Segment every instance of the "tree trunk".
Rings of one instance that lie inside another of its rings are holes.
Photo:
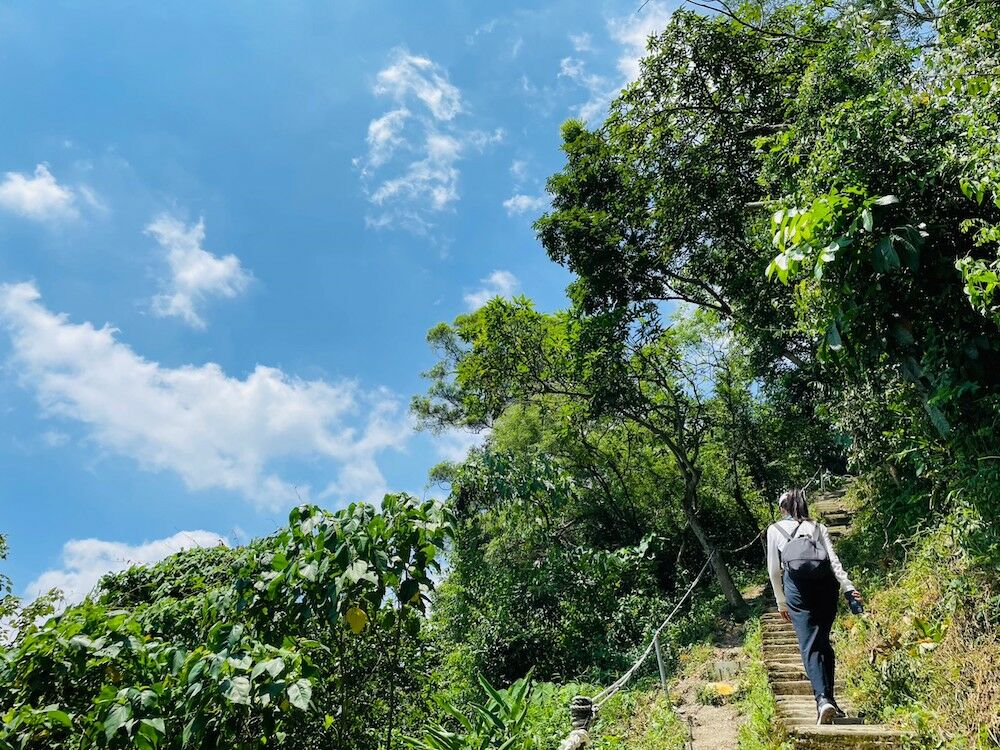
[[[711,542],[697,518],[696,512],[697,484],[697,478],[689,478],[685,485],[685,493],[682,505],[688,523],[698,540],[706,555],[710,558],[714,573],[726,599],[732,608],[734,616],[739,620],[743,620],[749,616],[749,611],[745,601],[732,578],[721,552]]]

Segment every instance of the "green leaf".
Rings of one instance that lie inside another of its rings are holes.
[[[501,695],[480,672],[477,676],[478,681],[480,685],[489,696],[500,706],[505,706],[506,703]]]
[[[272,678],[277,677],[285,668],[285,663],[283,659],[279,658],[274,658],[267,661],[257,663],[251,672],[251,679],[255,679],[266,671]]]
[[[884,206],[899,203],[900,199],[894,195],[890,194],[881,197],[874,201],[874,205],[880,206]]]
[[[45,715],[48,720],[68,728],[72,728],[72,717],[66,712],[57,708],[47,708],[45,711]]]
[[[122,704],[117,704],[112,708],[103,724],[106,737],[109,741],[114,735],[131,717],[132,711],[130,706]]]
[[[398,597],[401,604],[405,604],[410,603],[413,598],[419,595],[419,582],[411,578],[404,581],[399,590]]]
[[[312,691],[312,684],[306,679],[303,678],[288,686],[287,690],[289,701],[292,705],[304,711],[308,710],[311,699]]]
[[[836,322],[832,322],[828,328],[825,335],[826,342],[830,349],[834,351],[839,351],[842,347],[842,341],[840,332]]]
[[[249,678],[242,676],[238,676],[229,681],[228,686],[224,683],[223,694],[229,701],[237,704],[250,705],[250,694],[251,684]]]
[[[863,229],[870,233],[873,229],[873,215],[870,208],[865,208],[862,212],[861,216]]]
[[[873,255],[873,266],[877,272],[883,273],[900,268],[900,260],[898,255],[893,247],[891,235],[888,235],[881,238],[875,247]]]
[[[227,640],[228,645],[231,647],[235,646],[239,641],[243,634],[244,630],[244,626],[241,624],[234,624],[230,631]]]
[[[299,570],[299,575],[303,578],[312,582],[316,580],[317,574],[317,564],[312,562],[302,566]]]
[[[288,560],[286,555],[281,552],[276,552],[271,561],[271,566],[274,571],[279,572],[283,571],[288,565]]]
[[[192,746],[192,739],[200,739],[203,734],[206,721],[205,717],[201,715],[196,715],[189,720],[182,732],[182,746],[187,747]]]

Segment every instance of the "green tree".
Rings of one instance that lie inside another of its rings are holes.
[[[663,328],[655,314],[637,324],[616,313],[582,315],[578,309],[549,316],[536,312],[527,300],[495,300],[472,315],[460,316],[453,326],[441,325],[428,335],[442,359],[429,373],[432,382],[427,396],[415,399],[414,410],[430,426],[488,427],[511,406],[559,397],[571,413],[569,420],[581,420],[586,424],[605,418],[627,421],[649,432],[657,448],[668,455],[682,478],[680,501],[688,524],[709,559],[726,598],[738,613],[745,612],[745,605],[722,554],[697,517],[702,469],[699,458],[712,425],[710,405],[715,359],[708,351],[720,343],[710,332],[712,327],[697,319]],[[649,462],[649,470],[656,476],[656,463]],[[661,484],[668,493],[670,484]]]

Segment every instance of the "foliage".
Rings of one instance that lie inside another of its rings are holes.
[[[389,495],[380,511],[360,503],[334,514],[308,505],[292,510],[287,527],[242,549],[189,550],[148,569],[134,569],[104,579],[96,595],[37,626],[25,625],[0,661],[0,748],[105,747],[169,748],[256,747],[266,743],[281,747],[311,747],[334,738],[339,747],[373,747],[393,730],[398,696],[422,658],[418,620],[433,587],[431,577],[451,527],[439,506],[404,495]]]
[[[657,581],[657,539],[633,539],[633,546],[605,549],[614,539],[597,543],[603,523],[587,528],[593,508],[571,476],[552,460],[531,453],[524,457],[488,451],[471,456],[454,479],[456,489],[453,500],[458,523],[448,580],[442,587],[434,615],[447,642],[469,649],[473,666],[495,680],[511,681],[531,670],[546,678],[570,677],[593,670],[617,670],[667,602]]]
[[[602,708],[602,714],[592,732],[595,738],[593,746],[596,750],[679,750],[686,746],[687,729],[682,720],[673,710],[666,695],[658,685],[654,687],[640,685],[636,689],[618,694]]]
[[[926,743],[957,748],[996,747],[1000,730],[996,711],[1000,488],[1000,91],[1000,5],[970,0],[744,0],[707,14],[679,8],[651,42],[638,79],[621,93],[598,128],[572,119],[561,128],[566,165],[547,182],[553,208],[534,225],[545,252],[574,275],[565,310],[543,314],[527,299],[499,300],[433,329],[427,338],[439,357],[412,409],[424,428],[485,431],[483,447],[431,474],[448,488],[445,506],[389,495],[380,510],[356,504],[334,515],[309,506],[293,510],[287,527],[244,548],[195,550],[103,579],[95,596],[38,625],[53,597],[22,609],[0,576],[0,618],[14,618],[15,641],[0,651],[0,749],[91,747],[399,747],[401,733],[418,749],[548,747],[565,734],[567,698],[597,687],[530,682],[526,675],[562,681],[586,677],[605,684],[629,664],[708,558],[716,576],[661,636],[671,655],[711,630],[722,614],[747,614],[737,584],[743,567],[762,562],[754,537],[774,515],[773,500],[785,487],[805,485],[817,469],[853,470],[862,531],[844,543],[843,558],[870,590],[871,618],[839,624],[856,698],[869,714],[916,727]],[[597,747],[678,748],[684,732],[660,691],[637,688],[606,703],[596,729]],[[746,644],[754,658],[740,703],[749,720],[740,729],[741,748],[783,748],[760,656],[759,626],[752,622]]]
[[[853,696],[862,709],[882,719],[899,722],[917,731],[924,745],[960,748],[986,748],[1000,745],[1000,713],[996,697],[1000,682],[1000,592],[996,586],[1000,569],[1000,543],[996,527],[961,499],[956,502],[943,522],[906,545],[905,563],[888,571],[875,569],[869,572],[871,584],[878,584],[876,594],[869,599],[869,614],[863,619],[842,619],[839,624],[841,651],[848,668]],[[847,548],[849,555],[870,554],[862,550]]]
[[[447,700],[439,701],[445,714],[458,724],[458,732],[453,732],[440,725],[426,728],[423,739],[407,738],[407,744],[418,750],[486,750],[493,748],[500,750],[528,750],[544,746],[535,742],[527,734],[529,706],[532,698],[532,682],[527,678],[518,679],[508,690],[499,691],[480,675],[479,682],[488,699],[484,702],[470,701],[467,709],[463,711]]]

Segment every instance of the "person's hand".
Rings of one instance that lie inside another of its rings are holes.
[[[859,591],[855,590],[849,592],[851,597],[860,604],[864,604],[864,601]]]
[[[791,622],[790,616],[787,610],[779,610],[779,613],[782,619],[786,622]]]

